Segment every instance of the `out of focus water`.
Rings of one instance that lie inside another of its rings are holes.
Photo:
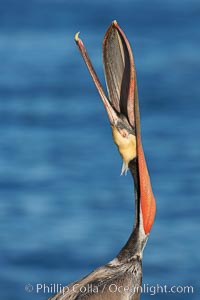
[[[0,18],[0,206],[0,266],[1,297],[5,300],[16,299],[27,300],[48,298],[51,294],[33,291],[27,294],[24,287],[28,284],[49,283],[66,284],[86,274],[98,266],[112,259],[118,252],[130,234],[133,220],[133,185],[130,176],[120,177],[121,161],[116,148],[113,144],[107,118],[101,102],[73,40],[74,33],[80,31],[99,75],[103,82],[101,43],[106,29],[112,20],[116,18],[127,35],[134,51],[139,90],[143,141],[157,202],[157,217],[144,256],[144,284],[193,285],[194,294],[156,294],[155,299],[199,299],[200,283],[199,277],[200,259],[199,253],[200,175],[200,84],[200,2],[196,0],[144,1],[104,1],[31,0],[11,1],[1,1]],[[151,294],[144,294],[141,299],[152,299]]]

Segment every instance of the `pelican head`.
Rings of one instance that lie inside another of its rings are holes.
[[[135,227],[140,226],[137,224],[142,224],[142,229],[144,233],[144,237],[148,235],[154,222],[155,212],[156,206],[145,158],[142,145],[140,130],[140,122],[136,74],[132,51],[129,43],[124,33],[116,21],[113,21],[107,30],[104,37],[103,44],[103,60],[105,77],[108,94],[108,98],[105,94],[81,39],[79,37],[79,33],[75,35],[75,40],[79,48],[95,84],[102,100],[108,116],[112,130],[113,139],[122,158],[123,162],[121,174],[126,173],[129,167],[135,181],[136,199],[136,206],[139,207],[139,212],[136,211],[136,222]]]
[[[121,128],[118,126],[111,126],[112,128],[112,133],[113,139],[118,148],[118,150],[122,158],[123,162],[121,173],[122,176],[124,172],[126,174],[127,174],[129,162],[135,158],[136,156],[136,137],[133,132],[133,130],[126,129],[123,125]]]

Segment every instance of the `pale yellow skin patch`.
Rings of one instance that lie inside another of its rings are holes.
[[[118,129],[114,126],[110,126],[112,127],[112,131],[113,139],[118,148],[118,149],[123,161],[122,171],[121,172],[121,176],[125,171],[125,175],[127,173],[128,169],[128,165],[131,160],[136,157],[136,136],[133,135],[128,133],[126,130],[127,129]]]

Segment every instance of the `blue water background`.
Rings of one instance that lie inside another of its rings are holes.
[[[143,282],[150,285],[193,285],[194,294],[156,294],[154,299],[199,299],[200,285],[200,241],[199,237],[200,219],[200,32],[200,0],[104,1],[31,0],[11,1],[1,1],[0,8],[0,193],[0,278],[2,299],[41,300],[50,297],[49,293],[27,293],[24,288],[26,284],[44,283],[49,284],[58,283],[64,285],[83,276],[98,266],[107,262],[116,255],[127,239],[131,231],[133,219],[133,185],[130,175],[120,178],[121,160],[111,138],[110,126],[102,104],[73,39],[75,32],[80,31],[97,72],[104,85],[101,51],[101,44],[105,31],[112,20],[117,19],[130,41],[134,52],[139,92],[143,142],[157,202],[157,217],[144,253],[143,269],[144,273]],[[151,294],[143,294],[142,299],[152,299]]]

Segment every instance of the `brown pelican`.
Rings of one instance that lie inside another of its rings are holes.
[[[136,76],[133,57],[130,45],[124,33],[115,20],[113,21],[105,35],[103,43],[103,58],[105,75],[108,92],[108,99],[105,95],[99,80],[92,65],[83,43],[78,34],[75,35],[75,40],[78,46],[104,104],[111,125],[112,131],[113,139],[117,146],[123,161],[122,173],[127,172],[129,167],[134,181],[135,193],[135,221],[131,235],[125,245],[114,259],[105,265],[98,268],[85,277],[66,286],[64,290],[52,297],[51,300],[76,300],[74,299],[122,300],[129,299],[136,300],[140,298],[142,278],[142,261],[143,251],[155,217],[155,201],[152,190],[141,141],[140,128],[140,124]]]

